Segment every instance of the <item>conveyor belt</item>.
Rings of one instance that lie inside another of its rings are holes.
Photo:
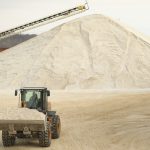
[[[81,13],[89,9],[88,4],[86,3],[83,5],[81,5],[65,11],[63,11],[59,13],[54,14],[44,18],[28,23],[25,24],[11,29],[5,31],[0,33],[0,39],[1,39],[12,36],[16,34],[18,34],[28,30],[30,30],[37,27],[53,22],[57,21],[58,20],[63,19],[70,16],[80,13]]]

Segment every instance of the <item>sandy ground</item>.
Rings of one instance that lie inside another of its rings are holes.
[[[74,93],[60,92],[52,92],[51,98],[52,102],[52,108],[56,110],[61,117],[62,123],[62,130],[60,139],[52,140],[51,149],[52,150],[101,150],[149,150],[150,140],[150,110],[149,112],[150,104],[150,91],[143,91],[121,92],[115,91],[117,92],[83,92],[85,93],[78,92]],[[38,146],[38,141],[29,139],[27,140],[17,140],[16,145],[7,149],[15,150],[29,149],[27,150],[43,149]],[[17,99],[14,99],[9,96],[4,96],[4,94],[1,94],[1,103],[0,107],[13,106],[17,107]],[[0,136],[0,150],[4,150],[5,149],[2,145],[1,134]],[[48,148],[42,148],[45,149],[50,149]]]

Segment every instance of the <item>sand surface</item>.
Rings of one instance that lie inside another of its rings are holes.
[[[57,111],[61,118],[62,122],[62,130],[60,139],[52,140],[51,150],[110,150],[149,150],[150,140],[150,103],[150,91],[131,91],[125,92],[121,91],[97,92],[77,92],[73,93],[69,92],[52,92],[51,99],[48,99],[52,101],[52,108]],[[32,150],[41,149],[38,145],[36,140],[32,140],[18,140],[15,146],[7,149],[14,150],[20,150],[25,149]],[[5,101],[1,101],[0,107],[12,106],[13,107],[17,106],[17,99],[15,99],[10,95],[1,94],[1,99],[5,99]],[[1,134],[0,137],[0,150],[4,150],[2,145]],[[43,149],[49,149],[48,147]]]
[[[12,92],[6,94],[7,89],[12,89],[19,88],[23,86],[45,86],[52,90],[65,89],[63,92],[52,91],[50,99],[52,102],[52,108],[57,111],[61,118],[62,122],[62,127],[61,138],[57,140],[52,140],[51,148],[43,148],[54,150],[99,150],[149,150],[150,140],[150,90],[144,90],[146,88],[150,88],[150,42],[146,40],[142,36],[135,34],[133,30],[130,30],[107,17],[100,15],[91,15],[67,23],[57,27],[30,40],[10,49],[0,53],[0,89],[5,89],[0,94],[0,109],[11,107],[18,107],[18,102],[17,97],[14,97]],[[38,145],[36,140],[17,140],[16,146],[7,149],[14,150],[19,150],[26,149],[30,150],[41,149]],[[80,90],[81,89],[103,89],[103,92],[93,91],[71,92],[72,89]],[[6,149],[2,145],[1,135],[0,138],[0,150]],[[112,91],[108,89],[128,89],[131,91],[115,90]],[[134,90],[136,88],[143,88],[143,90]]]
[[[150,88],[150,43],[141,36],[134,33],[134,31],[130,30],[107,17],[100,15],[92,15],[81,18],[72,21],[57,27],[53,29],[6,51],[0,53],[0,89],[9,88],[15,88],[23,86],[46,86],[52,89],[104,89],[127,88]]]

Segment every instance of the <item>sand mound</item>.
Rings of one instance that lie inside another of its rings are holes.
[[[117,23],[106,17],[99,15],[90,15],[62,25],[52,30],[19,45],[0,54],[0,88],[5,88],[25,86],[46,86],[52,89],[98,89],[131,88],[146,88],[150,87],[150,44],[138,36]]]

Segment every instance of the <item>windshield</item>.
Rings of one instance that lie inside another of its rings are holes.
[[[42,95],[41,91],[37,90],[23,90],[21,93],[21,95],[22,107],[26,107],[35,109],[40,108],[42,104],[41,105],[42,100],[41,102],[42,96]]]

